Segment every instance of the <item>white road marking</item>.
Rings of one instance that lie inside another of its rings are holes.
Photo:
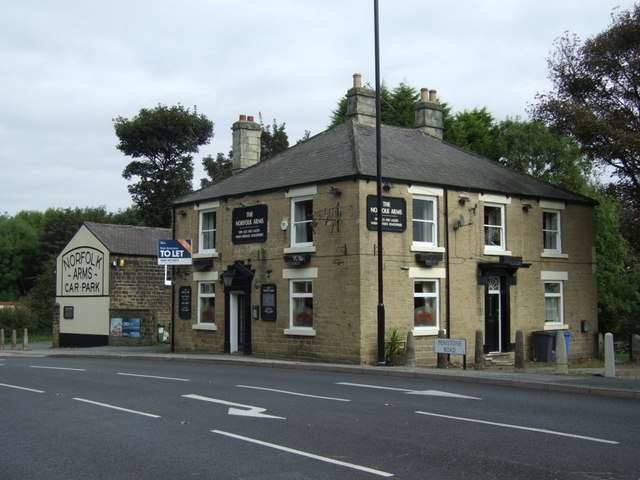
[[[157,379],[168,380],[177,381],[188,382],[191,380],[189,379],[180,378],[148,375],[139,374],[127,373],[119,372],[118,375],[127,376],[137,377],[148,378]]]
[[[12,385],[8,384],[0,383],[0,386],[16,389],[34,392],[35,393],[45,393],[45,391],[30,388]]]
[[[236,385],[236,387],[253,389],[267,391],[286,394],[291,395],[312,398],[345,402],[349,402],[352,400],[342,398],[322,396],[315,395],[296,392],[282,390],[263,387],[256,386],[240,385]]]
[[[228,414],[231,415],[248,416],[258,418],[284,419],[286,418],[262,413],[267,410],[264,408],[240,404],[224,400],[211,398],[194,394],[188,394],[186,395],[182,395],[182,397],[214,403],[229,406]]]
[[[584,440],[609,444],[619,444],[619,442],[615,441],[580,435],[544,429],[494,422],[469,418],[452,416],[426,412],[420,411],[416,411],[417,414],[444,418],[482,424],[507,428],[516,429],[535,432],[567,437]]]
[[[91,404],[108,408],[129,413],[145,416],[153,418],[160,418],[160,416],[158,415],[148,413],[116,406],[100,402],[90,400],[81,398],[73,398],[73,400]]]
[[[352,383],[348,382],[339,382],[336,384],[341,385],[368,388],[386,390],[397,391],[412,395],[438,396],[439,397],[455,398],[466,399],[481,400],[481,398],[477,397],[463,395],[454,393],[435,390],[413,390],[400,388],[380,386],[376,385]]]
[[[314,454],[271,443],[219,430],[212,430],[210,432],[244,441],[290,453],[321,461],[332,464],[357,470],[384,477],[393,477],[394,474],[354,464],[337,460],[327,457],[321,456]]]
[[[59,370],[76,371],[86,371],[86,369],[79,368],[59,367],[47,366],[31,365],[30,368],[45,369]]]

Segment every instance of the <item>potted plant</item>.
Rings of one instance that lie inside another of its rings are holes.
[[[387,365],[396,366],[405,365],[407,360],[407,355],[405,347],[405,342],[402,337],[397,328],[394,328],[386,332],[385,337],[386,337],[385,344],[385,360]]]

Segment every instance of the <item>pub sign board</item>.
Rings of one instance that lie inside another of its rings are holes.
[[[191,286],[181,286],[179,289],[179,307],[178,305],[179,313],[179,318],[187,320],[191,319],[192,313],[192,303],[191,305],[192,297],[192,291]]]
[[[403,232],[406,230],[406,202],[404,198],[390,197],[382,196],[382,231]],[[378,230],[377,195],[367,195],[367,228],[370,230]]]
[[[253,206],[233,209],[232,220],[232,242],[235,244],[260,243],[265,242],[267,238],[267,219],[268,209],[266,205],[257,205]]]
[[[277,292],[275,284],[261,284],[261,315],[263,321],[276,321],[277,317],[277,313],[276,300],[277,297],[276,292]]]

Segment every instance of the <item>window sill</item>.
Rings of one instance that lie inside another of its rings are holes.
[[[307,246],[291,247],[285,248],[284,251],[285,254],[306,253],[315,253],[316,251],[316,247],[312,245],[311,246]]]
[[[426,245],[422,245],[414,243],[410,246],[410,251],[419,252],[441,252],[443,253],[447,250],[443,247],[434,246]]]
[[[506,256],[511,256],[512,252],[511,251],[496,249],[487,248],[485,245],[484,251],[484,255]]]
[[[204,251],[206,252],[201,252],[193,253],[192,258],[217,258],[219,255],[217,251]]]
[[[314,329],[310,328],[297,328],[293,328],[285,329],[284,332],[285,335],[298,336],[309,336],[313,337],[316,336],[316,332]]]
[[[545,323],[543,330],[569,330],[569,326],[568,324],[558,323]]]
[[[547,258],[562,258],[564,259],[569,258],[569,255],[565,253],[553,252],[542,252],[540,257]]]
[[[200,324],[196,324],[192,325],[192,329],[195,330],[214,331],[218,331],[217,326],[215,323],[207,324],[202,323]]]
[[[439,331],[438,327],[414,327],[412,331],[414,337],[417,336],[437,336]]]

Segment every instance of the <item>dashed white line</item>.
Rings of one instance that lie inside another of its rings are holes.
[[[136,377],[148,378],[157,379],[168,380],[177,381],[188,382],[191,380],[189,379],[180,378],[148,375],[138,374],[119,372],[118,375]]]
[[[87,370],[85,369],[79,368],[61,367],[47,366],[33,365],[28,366],[31,368],[44,369],[60,370],[73,371],[81,371],[85,372]]]
[[[507,428],[516,429],[541,433],[560,436],[608,444],[619,444],[619,442],[615,441],[580,435],[544,429],[501,423],[469,418],[452,416],[427,412],[421,411],[416,411],[417,414],[463,421]]]
[[[129,409],[108,404],[81,398],[72,398],[74,400],[103,407],[125,412],[149,417],[154,418],[159,418],[161,416],[145,412],[134,410]]]
[[[289,391],[269,388],[256,386],[241,385],[237,385],[237,387],[267,391],[286,394],[296,396],[300,396],[304,397],[337,401],[348,402],[352,401],[349,399],[339,398],[335,397],[321,396]]]
[[[394,474],[350,463],[337,460],[331,458],[318,455],[267,442],[219,430],[211,430],[211,432],[221,435],[252,443],[259,445],[305,457],[344,467],[349,468],[384,477],[393,477]]]
[[[1,383],[0,382],[0,386],[16,389],[28,391],[36,393],[45,393],[45,391],[24,387],[13,385]]]

